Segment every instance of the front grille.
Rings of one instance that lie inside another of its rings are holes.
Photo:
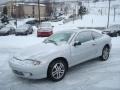
[[[23,76],[24,74],[22,72],[15,70],[12,71],[15,73],[15,74]]]

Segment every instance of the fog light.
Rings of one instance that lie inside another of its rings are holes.
[[[32,75],[32,73],[24,73],[24,76],[27,77],[33,76]]]
[[[39,61],[33,61],[33,64],[36,65],[40,65],[41,62]]]

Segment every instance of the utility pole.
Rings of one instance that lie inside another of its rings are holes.
[[[11,10],[11,18],[13,15],[13,0],[11,0],[11,5],[10,10],[11,8],[10,12]]]
[[[15,0],[15,6],[16,10],[15,11],[16,15],[16,19],[15,24],[17,29],[17,0]]]
[[[54,14],[54,4],[53,6],[54,2],[55,1],[51,0],[52,8],[52,13],[51,20],[53,18]]]
[[[114,17],[113,21],[115,22],[116,16],[116,8],[114,6]]]
[[[108,18],[107,25],[107,29],[109,26],[110,16],[110,12],[111,0],[109,0],[109,4],[108,11]]]
[[[39,21],[40,24],[41,20],[41,14],[40,11],[41,13],[40,8],[40,0],[38,0],[38,11]]]
[[[90,0],[88,0],[88,10],[90,7]]]

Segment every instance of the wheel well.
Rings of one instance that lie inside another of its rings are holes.
[[[48,76],[48,70],[50,66],[50,64],[56,60],[61,60],[66,63],[67,67],[67,71],[68,70],[68,66],[69,67],[67,59],[66,59],[63,57],[59,57],[57,58],[56,58],[50,62],[49,66],[48,64],[47,74]]]
[[[56,58],[50,62],[49,67],[50,65],[50,64],[56,60],[61,60],[65,62],[67,66],[67,69],[69,67],[68,64],[67,58],[66,60],[64,57],[59,57],[57,58]]]
[[[110,50],[110,47],[107,43],[104,47],[108,47]]]

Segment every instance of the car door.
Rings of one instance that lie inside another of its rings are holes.
[[[103,35],[97,32],[93,31],[92,30],[92,34],[95,44],[96,42],[96,48],[97,46],[96,53],[95,52],[96,56],[100,56],[104,45],[103,42],[104,44]]]
[[[96,44],[93,39],[92,35],[90,31],[85,31],[81,32],[77,35],[73,41],[74,42],[78,41],[77,42],[79,41],[81,44],[82,45],[76,45],[78,46],[71,45],[71,57],[72,55],[73,64],[77,64],[83,62],[87,60],[95,57],[96,47],[97,49]]]

